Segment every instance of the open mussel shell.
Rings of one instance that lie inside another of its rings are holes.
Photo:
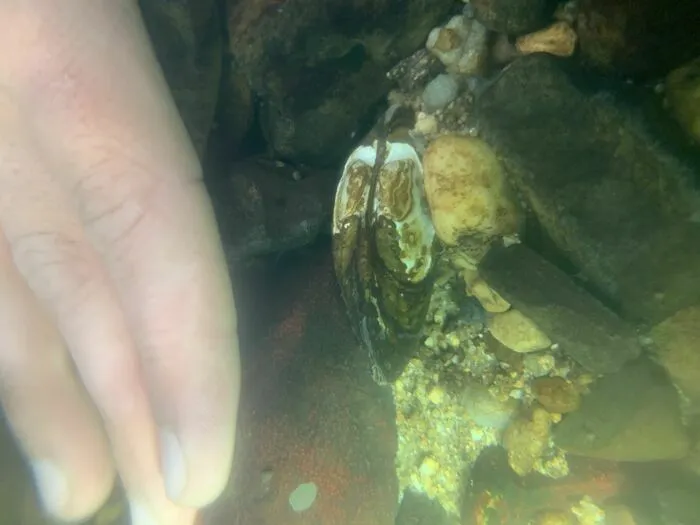
[[[335,271],[352,326],[362,345],[369,354],[374,378],[379,383],[393,382],[398,377],[415,352],[424,323],[432,290],[432,273],[436,238],[424,192],[422,166],[419,156],[411,145],[401,142],[376,141],[372,146],[359,146],[347,160],[336,193],[333,221],[333,252]]]

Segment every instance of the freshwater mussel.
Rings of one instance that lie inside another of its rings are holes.
[[[380,384],[392,383],[401,373],[417,348],[432,292],[436,237],[424,191],[421,159],[409,141],[391,141],[381,137],[371,144],[358,146],[347,160],[336,193],[333,220],[333,256],[336,275],[351,323],[357,337],[370,357],[372,377]]]

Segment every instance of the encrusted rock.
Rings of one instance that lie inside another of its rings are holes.
[[[263,2],[256,0],[228,0],[229,49],[241,71],[245,74],[260,105],[259,110],[261,126],[273,153],[286,159],[335,167],[358,140],[354,135],[370,121],[392,85],[386,73],[401,60],[423,46],[430,30],[445,19],[454,7],[454,0],[410,0],[399,5],[393,0],[378,0],[369,4],[363,0],[288,0],[284,2]]]
[[[398,89],[402,94],[406,94],[418,89],[426,84],[437,74],[443,70],[443,66],[439,59],[433,55],[426,49],[422,48],[397,63],[387,74],[387,78],[391,81],[396,83]]]
[[[426,150],[423,159],[426,193],[436,231],[441,240],[448,245],[457,245],[462,237],[476,236],[487,237],[510,234],[516,231],[518,226],[517,210],[509,195],[506,180],[500,163],[487,144],[477,138],[452,135],[444,135],[433,141]]]
[[[467,18],[462,15],[454,16],[444,27],[437,27],[432,30],[426,42],[427,49],[443,63],[449,72],[467,75],[476,75],[481,73],[487,56],[488,30],[477,20]]]
[[[535,467],[536,462],[540,459],[549,442],[552,421],[551,417],[544,409],[536,407],[529,416],[523,416],[517,419],[506,429],[503,439],[504,446],[508,452],[509,465],[518,475],[523,476],[531,472]]]
[[[482,278],[478,278],[467,284],[467,292],[478,300],[487,312],[494,313],[503,313],[510,309],[510,304],[504,299],[499,294],[489,287],[487,283]]]
[[[652,325],[700,300],[700,225],[698,221],[698,194],[692,187],[693,174],[689,162],[681,158],[644,124],[639,114],[634,116],[609,94],[592,96],[590,91],[582,89],[561,66],[564,60],[537,53],[516,59],[478,100],[476,110],[480,135],[495,150],[509,175],[509,180],[518,188],[548,235],[588,283],[627,318]]]
[[[555,428],[553,432],[556,445],[575,455],[619,461],[648,461],[683,458],[690,450],[690,442],[681,419],[678,395],[661,368],[643,359],[628,365],[617,373],[605,376],[592,385],[590,393],[583,397],[580,409],[567,415]]]
[[[700,306],[693,306],[676,313],[653,328],[651,332],[651,336],[657,347],[657,356],[661,364],[665,367],[674,383],[679,387],[684,396],[690,403],[690,411],[694,413],[700,413]]]
[[[512,35],[520,35],[537,30],[545,26],[549,20],[556,6],[556,2],[552,0],[471,0],[476,18],[488,28],[495,31]]]
[[[489,331],[494,337],[505,346],[514,351],[520,353],[526,353],[546,349],[550,347],[552,343],[548,336],[544,333],[529,319],[518,310],[512,309],[508,311],[492,316],[488,324]]]
[[[685,130],[696,142],[700,143],[700,57],[685,65],[672,71],[667,77],[665,84],[667,102],[675,118]]]
[[[570,382],[560,377],[544,377],[535,379],[532,383],[532,388],[533,394],[537,400],[548,412],[555,413],[566,413],[575,411],[580,406],[580,395],[575,386]]]
[[[574,30],[567,22],[560,21],[542,30],[519,37],[516,41],[516,47],[519,52],[523,54],[540,53],[546,53],[557,56],[564,57],[571,56],[574,52],[576,46],[577,36]]]
[[[488,284],[517,309],[521,311],[555,342],[559,345],[562,351],[590,371],[596,373],[609,373],[617,370],[626,362],[638,356],[641,350],[635,332],[615,314],[577,285],[563,272],[522,243],[507,247],[494,245],[479,265],[479,271]]]
[[[700,14],[696,0],[679,0],[672,2],[656,0],[641,0],[631,3],[627,0],[580,0],[577,22],[577,30],[582,58],[587,63],[608,73],[643,78],[650,78],[667,72],[700,54],[700,41],[697,37],[697,29],[700,25]]]

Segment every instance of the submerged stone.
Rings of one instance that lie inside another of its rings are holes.
[[[699,198],[693,187],[693,172],[670,144],[661,142],[648,123],[618,102],[612,94],[585,88],[574,74],[566,71],[562,60],[542,55],[530,55],[514,61],[480,97],[476,107],[480,134],[498,153],[512,181],[561,255],[572,263],[583,279],[625,317],[637,322],[653,325],[679,310],[700,300],[700,224],[696,221]]]

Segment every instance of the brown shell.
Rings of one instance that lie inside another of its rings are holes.
[[[432,290],[432,271],[436,238],[424,192],[422,165],[414,149],[406,143],[376,142],[373,146],[359,146],[347,160],[336,194],[333,221],[333,253],[336,274],[351,322],[358,338],[370,355],[373,376],[380,383],[391,382],[398,377],[415,351],[425,318]]]

